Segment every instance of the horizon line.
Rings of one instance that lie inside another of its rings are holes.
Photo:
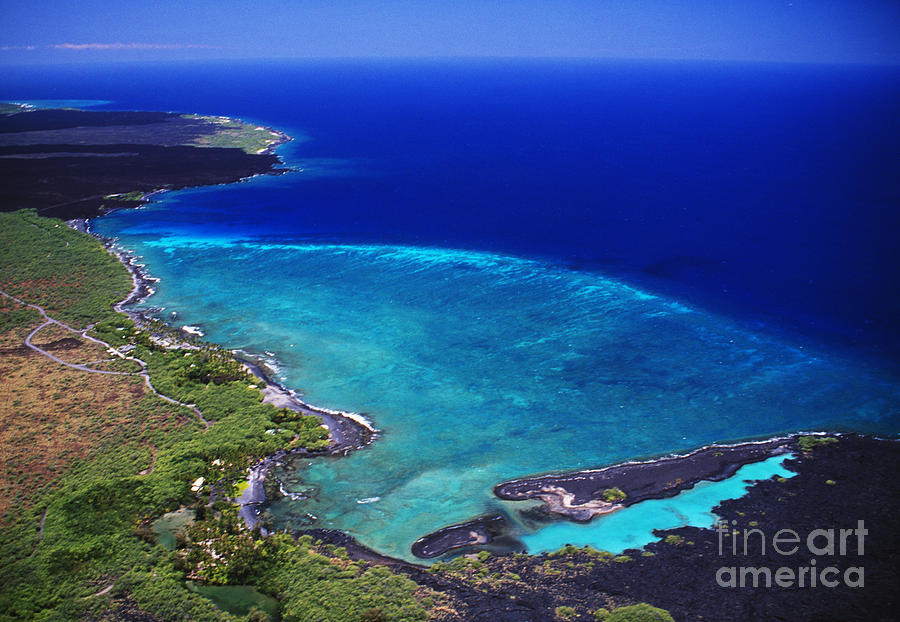
[[[17,66],[108,65],[225,62],[237,63],[343,61],[364,62],[419,61],[549,61],[606,62],[614,61],[637,62],[739,64],[794,65],[877,67],[900,67],[900,58],[889,60],[816,60],[729,58],[628,56],[550,55],[488,55],[484,54],[454,55],[435,54],[431,55],[306,55],[243,56],[239,57],[227,56],[175,58],[89,59],[71,59],[59,60],[37,59],[29,60],[17,59],[8,61],[0,56],[0,66]],[[172,44],[168,47],[156,46],[152,48],[139,46],[145,44],[103,44],[121,46],[116,48],[106,47],[74,48],[75,44],[59,44],[50,47],[56,49],[83,51],[130,50],[223,49],[192,45]]]

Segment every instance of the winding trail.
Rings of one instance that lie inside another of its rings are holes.
[[[72,331],[79,332],[59,322],[51,319],[33,330],[25,339],[25,345],[35,351],[51,359],[56,362],[65,366],[87,372],[114,375],[135,375],[131,372],[122,372],[93,369],[82,364],[69,363],[44,350],[32,343],[32,338],[42,329],[50,325],[55,324]],[[84,333],[77,333],[86,337]]]
[[[156,462],[157,456],[157,450],[154,446],[152,449],[151,462],[149,467],[139,472],[138,475],[148,475],[152,474],[155,469]]]
[[[41,517],[39,528],[38,539],[38,543],[42,542],[43,537],[44,525],[49,509],[49,507],[44,510],[44,511]]]
[[[154,395],[167,402],[190,409],[205,426],[204,432],[210,428],[212,424],[204,418],[202,412],[196,405],[182,402],[160,393],[152,384],[146,362],[135,357],[127,356],[119,352],[108,343],[87,334],[88,329],[78,330],[49,316],[45,309],[37,305],[26,302],[1,290],[0,295],[39,312],[46,321],[36,328],[26,337],[24,342],[27,347],[52,360],[59,364],[85,372],[98,374],[132,376],[138,375],[142,377],[147,387]],[[123,360],[130,360],[136,362],[141,368],[141,372],[124,372],[93,369],[85,365],[66,362],[31,342],[33,338],[40,330],[51,325],[56,325],[80,336],[103,347]]]
[[[94,597],[105,595],[111,591],[115,584],[116,583],[112,583],[107,586],[99,591],[93,594]]]
[[[36,210],[38,213],[42,213],[52,209],[82,202],[86,202],[86,201],[105,198],[106,195],[97,194],[86,197],[60,203],[54,205],[48,206],[43,207]]]

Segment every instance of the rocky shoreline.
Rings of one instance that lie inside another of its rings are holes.
[[[299,399],[293,391],[271,380],[259,364],[240,357],[246,368],[264,384],[262,390],[264,397],[263,402],[304,414],[319,417],[328,429],[331,442],[325,453],[329,455],[346,455],[352,451],[362,449],[377,438],[378,431],[361,416],[312,406]],[[311,452],[301,448],[292,450],[283,450],[263,458],[250,468],[248,476],[248,486],[237,500],[240,516],[249,529],[257,525],[262,508],[267,500],[265,489],[265,481],[271,468],[280,464],[286,456],[297,455],[321,456],[324,452]]]
[[[536,555],[493,555],[449,563],[438,572],[404,569],[415,581],[456,598],[460,619],[500,622],[541,622],[552,618],[554,609],[563,605],[575,610],[570,620],[594,621],[594,611],[645,602],[667,610],[678,621],[790,620],[795,621],[845,620],[894,621],[900,608],[900,594],[894,586],[900,559],[900,532],[896,528],[896,515],[900,508],[900,444],[896,441],[851,434],[830,435],[837,441],[803,443],[795,436],[788,445],[795,456],[786,460],[786,467],[798,475],[788,478],[773,477],[755,482],[743,497],[723,501],[713,510],[721,519],[718,528],[687,527],[654,532],[659,539],[639,550],[631,549],[618,556],[569,546],[555,553]],[[792,538],[797,533],[797,545],[773,547],[774,537]],[[841,530],[845,535],[846,548],[840,546]],[[806,538],[817,533],[811,547]]]
[[[235,358],[243,363],[246,370],[259,380],[264,403],[268,403],[306,415],[319,417],[329,432],[330,444],[326,452],[309,452],[304,449],[284,450],[263,458],[250,468],[248,475],[248,486],[238,499],[239,515],[249,529],[256,526],[262,505],[266,502],[265,480],[269,470],[287,456],[299,454],[320,455],[346,455],[352,451],[362,449],[377,438],[378,430],[363,415],[316,407],[301,400],[294,391],[271,379],[260,362],[251,360],[252,355],[243,355],[233,352]],[[114,256],[125,266],[132,278],[132,289],[125,298],[114,305],[114,310],[125,314],[139,326],[148,326],[152,319],[143,312],[127,308],[144,300],[155,292],[155,285],[160,280],[148,273],[133,254],[116,246],[115,240],[101,236],[91,231],[89,219],[78,218],[66,222],[70,227],[93,236],[102,241],[108,252]],[[196,348],[188,339],[192,335],[181,329],[182,339],[161,338],[160,342],[173,347]]]
[[[711,445],[682,456],[668,456],[644,462],[628,462],[599,469],[523,478],[500,483],[494,489],[495,496],[507,500],[541,499],[544,503],[543,511],[558,518],[585,522],[596,516],[649,499],[673,496],[703,480],[717,481],[733,475],[741,466],[781,453],[787,453],[792,437],[728,445]],[[331,443],[325,453],[329,455],[344,455],[363,448],[378,438],[378,430],[362,415],[320,408],[305,402],[293,391],[273,380],[263,361],[250,353],[234,352],[235,356],[260,383],[264,402],[305,414],[319,417],[329,432]],[[454,551],[476,550],[497,541],[510,541],[508,520],[500,515],[489,515],[445,527],[419,538],[411,547],[411,553],[422,559],[431,559]],[[68,222],[70,226],[99,238],[110,252],[127,268],[132,278],[133,286],[127,297],[115,305],[115,310],[126,314],[139,325],[147,325],[151,319],[145,313],[128,308],[152,295],[159,280],[149,274],[133,254],[116,246],[115,240],[102,237],[91,231],[89,220],[76,219]],[[267,500],[265,482],[270,470],[291,455],[323,455],[302,449],[280,451],[264,457],[251,467],[248,474],[248,485],[237,500],[240,516],[248,528],[256,527]],[[347,534],[327,529],[329,541],[336,539],[336,532],[353,541],[351,548],[359,558],[379,563],[401,564],[406,562],[383,556],[360,544]],[[619,489],[626,496],[612,501],[603,498],[604,491]],[[193,347],[187,334],[186,340],[171,344],[180,347]]]
[[[630,461],[611,465],[604,468],[520,478],[495,485],[494,494],[500,499],[518,501],[540,499],[544,505],[522,511],[533,518],[538,514],[541,521],[568,520],[585,523],[596,517],[646,500],[672,497],[702,481],[720,481],[732,476],[744,465],[761,461],[772,456],[790,453],[795,440],[793,436],[727,445],[712,444],[683,455],[669,455],[646,461]],[[511,524],[503,515],[490,515],[442,528],[419,538],[410,549],[416,557],[425,559],[437,557],[461,549],[468,550],[493,543],[504,544],[490,548],[515,549],[516,539],[510,534]]]
[[[488,544],[492,542],[495,538],[504,534],[507,528],[506,519],[501,515],[488,515],[458,524],[445,527],[420,538],[411,545],[411,552],[417,557],[424,559],[434,558],[456,549]]]
[[[65,219],[93,217],[111,208],[134,207],[142,203],[141,195],[160,189],[176,189],[238,182],[257,175],[278,175],[289,171],[273,150],[291,139],[286,133],[226,117],[205,117],[175,113],[135,111],[96,111],[45,109],[0,116],[0,154],[4,157],[0,171],[0,210],[35,209],[42,215]]]
[[[257,525],[260,509],[266,501],[265,480],[270,469],[288,455],[308,453],[312,455],[345,455],[352,451],[362,449],[377,438],[378,430],[363,415],[317,407],[305,402],[293,391],[273,380],[260,361],[254,359],[253,354],[233,352],[234,357],[243,363],[246,370],[258,379],[264,402],[300,413],[319,417],[329,432],[330,444],[325,452],[307,452],[303,449],[281,451],[261,459],[249,469],[248,480],[249,484],[238,500],[239,513],[249,529]],[[114,305],[114,310],[125,314],[137,325],[150,330],[153,340],[165,347],[196,348],[195,342],[202,333],[172,326],[164,334],[153,334],[155,320],[144,312],[131,308],[154,293],[159,279],[150,275],[134,254],[117,246],[116,241],[97,234],[91,230],[90,218],[99,210],[72,204],[70,212],[76,212],[67,222],[70,227],[98,238],[109,252],[125,266],[131,276],[132,288],[126,297]],[[292,140],[291,136],[271,128],[265,128],[274,138],[273,142],[249,158],[264,164],[246,168],[247,173],[236,177],[201,179],[195,184],[185,180],[148,189],[142,183],[140,190],[144,193],[136,200],[108,196],[103,198],[109,205],[100,211],[107,213],[115,209],[128,209],[138,207],[149,202],[155,194],[180,187],[213,183],[232,183],[261,174],[280,174],[290,169],[274,168],[278,164],[283,164],[274,151],[277,147]],[[201,153],[216,154],[222,149],[199,148]],[[221,117],[222,121],[239,122],[234,119]],[[369,556],[378,555],[370,551]]]
[[[645,462],[627,462],[593,470],[585,470],[564,474],[522,478],[498,484],[494,489],[495,496],[507,500],[542,499],[546,511],[577,521],[584,521],[645,500],[672,497],[702,481],[721,481],[735,474],[740,467],[777,455],[788,453],[792,437],[755,442],[726,445],[712,444],[684,455],[666,456]]]

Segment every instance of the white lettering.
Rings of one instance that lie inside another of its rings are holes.
[[[854,533],[854,529],[846,529],[842,528],[840,531],[840,542],[839,555],[846,555],[846,551],[847,537],[853,533]]]
[[[855,532],[857,536],[857,549],[858,555],[864,555],[864,537],[870,532],[864,527],[864,523],[863,519],[858,521],[858,526]]]
[[[864,587],[864,567],[848,567],[844,573],[844,582],[847,587],[860,588]],[[851,574],[856,576],[855,580],[851,580]]]
[[[737,587],[736,575],[736,571],[735,567],[721,567],[716,573],[716,578],[717,584],[721,587]],[[723,578],[726,574],[730,577],[727,581]]]
[[[838,569],[834,567],[830,567],[823,569],[820,579],[821,584],[827,587],[834,587],[838,585],[838,580],[834,579],[829,579],[825,576],[830,573],[835,575],[838,574]]]
[[[815,529],[806,537],[806,545],[809,551],[814,555],[834,555],[834,529],[824,530],[826,529]],[[825,537],[828,544],[824,547],[820,547],[816,545],[815,540],[820,537]]]
[[[749,555],[748,550],[748,544],[749,538],[751,534],[758,534],[761,548],[760,553],[761,555],[765,555],[765,535],[763,531],[759,529],[750,529],[744,532],[744,554],[745,556]]]
[[[746,579],[748,575],[753,575],[753,587],[759,587],[759,578],[762,574],[765,578],[765,587],[771,587],[771,572],[769,568],[763,567],[759,568],[747,567],[742,567],[741,572],[740,587],[746,587]]]
[[[781,567],[776,570],[775,577],[775,583],[780,587],[792,587],[795,580],[795,574],[793,569],[786,567]]]
[[[777,531],[773,538],[773,547],[778,554],[783,555],[791,555],[797,552],[799,548],[798,546],[794,546],[790,551],[782,551],[779,544],[796,544],[800,542],[800,538],[796,531],[789,529],[784,529]],[[790,538],[782,538],[780,534],[790,534]]]

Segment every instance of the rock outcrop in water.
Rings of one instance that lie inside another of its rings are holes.
[[[683,456],[666,457],[646,462],[631,462],[610,466],[602,469],[581,471],[566,474],[529,477],[502,483],[495,487],[494,492],[500,499],[513,500],[542,499],[547,511],[575,521],[587,521],[596,516],[646,500],[671,497],[701,481],[720,481],[732,476],[740,467],[789,451],[790,439],[775,439],[764,442],[729,445],[712,445]]]
[[[505,519],[499,515],[492,515],[477,518],[467,522],[442,528],[415,541],[411,547],[412,553],[417,557],[425,559],[437,557],[452,550],[470,546],[489,544],[496,537],[504,533],[507,527]]]

